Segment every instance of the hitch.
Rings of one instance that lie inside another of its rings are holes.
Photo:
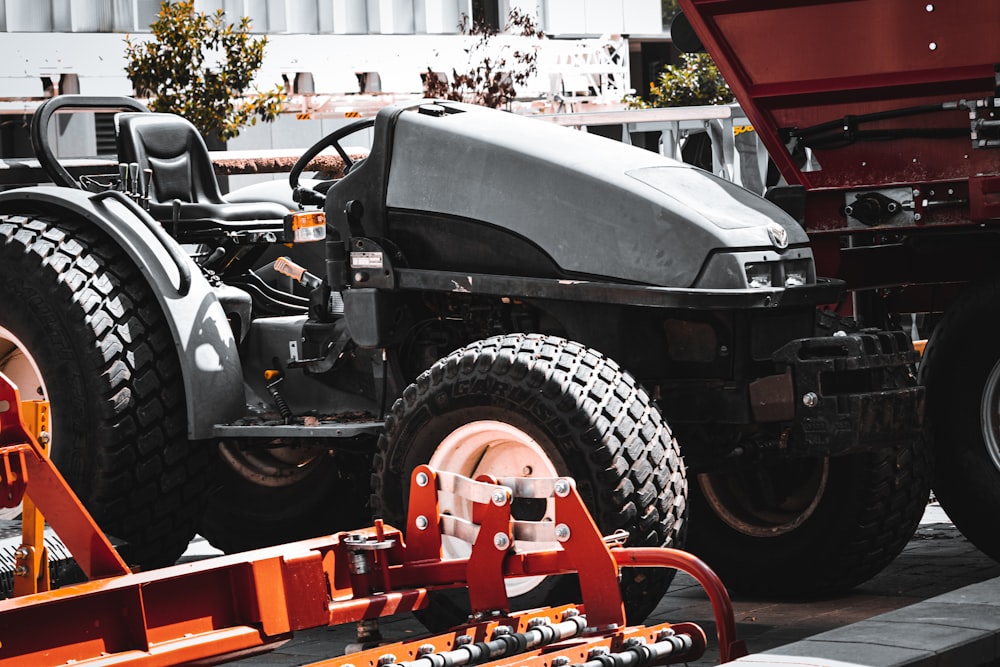
[[[467,587],[474,615],[469,623],[442,634],[372,648],[313,664],[333,667],[404,664],[408,667],[444,667],[448,665],[634,667],[698,659],[706,648],[705,632],[693,623],[627,626],[617,581],[620,567],[672,567],[690,573],[706,590],[714,608],[722,663],[746,654],[744,644],[736,639],[732,607],[727,592],[714,573],[695,556],[673,549],[608,546],[583,504],[572,479],[472,479],[422,466],[413,471],[406,541],[400,531],[377,520],[370,528],[145,572],[131,573],[22,422],[18,390],[0,373],[0,500],[14,502],[30,484],[33,499],[91,580],[85,583],[0,601],[0,667],[85,662],[89,665],[149,665],[212,664],[269,650],[287,641],[295,630],[352,623],[376,641],[379,617],[425,608],[433,590]],[[506,578],[578,572],[583,603],[511,614],[504,584]],[[518,497],[550,499],[556,505],[554,522],[523,521],[511,518],[511,502]],[[468,558],[443,560],[440,540],[447,535],[463,538],[472,544]],[[440,514],[439,494],[448,494],[465,500],[453,514]],[[514,540],[538,542],[538,548],[522,552],[514,549]]]

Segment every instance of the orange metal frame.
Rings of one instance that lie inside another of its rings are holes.
[[[520,480],[472,480],[422,466],[414,470],[406,543],[401,532],[377,520],[372,528],[132,574],[42,451],[33,433],[22,424],[17,390],[0,374],[0,504],[17,505],[30,481],[32,498],[91,580],[86,583],[0,601],[0,667],[66,664],[73,661],[94,665],[145,665],[214,664],[277,647],[298,630],[368,620],[425,607],[431,590],[467,586],[476,622],[447,633],[314,663],[340,667],[383,664],[386,654],[404,663],[427,653],[452,650],[465,643],[489,641],[503,625],[505,632],[523,632],[539,623],[560,623],[578,612],[586,618],[586,631],[577,637],[487,662],[497,666],[511,664],[549,667],[553,656],[564,656],[569,664],[584,663],[601,651],[649,651],[635,648],[674,638],[676,654],[652,662],[682,661],[698,658],[707,646],[702,629],[690,623],[627,627],[617,582],[619,567],[673,567],[689,573],[705,587],[715,611],[721,661],[726,662],[747,652],[736,638],[731,604],[725,588],[711,570],[691,554],[670,549],[608,547],[569,479],[533,480],[531,489]],[[510,615],[504,578],[579,572],[583,601],[573,612],[558,607]],[[440,540],[451,524],[438,514],[439,493],[443,487],[472,499],[475,537],[469,558],[443,560]],[[554,499],[557,524],[512,520],[510,510],[515,491]],[[560,547],[520,553],[511,546],[524,531],[554,529]]]

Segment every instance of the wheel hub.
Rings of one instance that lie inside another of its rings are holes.
[[[274,441],[270,446],[258,447],[245,447],[237,442],[224,441],[219,443],[220,456],[235,472],[248,481],[261,486],[272,487],[281,487],[290,486],[300,481],[309,475],[322,457],[315,448],[291,445],[280,441]]]
[[[0,371],[17,386],[22,400],[48,400],[48,393],[38,366],[25,345],[11,332],[0,325]],[[21,513],[21,505],[16,507],[0,509],[0,520],[9,520],[16,519]]]
[[[485,474],[496,478],[509,477],[557,477],[561,475],[538,442],[525,432],[507,423],[490,420],[480,420],[463,425],[450,433],[436,449],[428,464],[436,469],[460,474],[473,479]],[[554,503],[550,501],[533,501],[519,498],[512,506],[512,515],[516,518],[538,521],[554,521]],[[444,536],[441,541],[445,558],[463,558],[471,554],[471,545],[454,537]],[[509,580],[506,584],[508,595],[512,597],[524,594],[538,586],[545,577],[527,577]],[[556,543],[528,543],[515,541],[515,547],[522,551],[556,548]],[[442,506],[442,511],[448,511],[445,504],[459,502],[467,506],[469,502],[446,499]],[[465,516],[471,516],[471,507],[454,507],[455,511],[460,509]]]
[[[709,505],[718,517],[733,530],[748,536],[758,538],[776,537],[794,531],[813,515],[825,492],[829,475],[829,458],[796,461],[750,471],[743,469],[735,472],[705,473],[698,475],[697,480],[700,488]]]

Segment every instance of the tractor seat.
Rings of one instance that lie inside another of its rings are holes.
[[[116,117],[118,126],[117,143],[119,161],[139,164],[140,173],[148,168],[152,174],[149,191],[149,213],[160,222],[172,222],[179,235],[187,237],[215,231],[252,231],[281,230],[284,216],[290,212],[279,204],[267,202],[235,203],[227,201],[221,194],[208,150],[201,135],[189,121],[177,115],[164,113],[119,113]]]

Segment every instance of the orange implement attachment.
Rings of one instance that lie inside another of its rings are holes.
[[[211,664],[275,648],[297,630],[355,622],[370,629],[380,617],[426,607],[429,593],[444,588],[467,587],[474,614],[469,625],[411,642],[387,645],[314,664],[341,667],[406,663],[406,667],[469,665],[545,667],[568,665],[638,667],[697,659],[707,647],[701,628],[689,623],[627,627],[617,581],[619,567],[671,567],[687,571],[705,586],[715,609],[721,661],[729,661],[747,652],[736,639],[731,604],[722,584],[701,561],[683,552],[667,549],[608,547],[587,512],[571,479],[471,479],[421,466],[414,470],[406,542],[400,531],[376,521],[372,528],[138,573],[131,574],[21,422],[17,391],[0,375],[0,491],[9,503],[23,494],[25,486],[92,581],[81,584],[0,601],[0,667],[85,663],[89,666]],[[579,572],[584,604],[511,614],[504,586],[505,578],[557,574]],[[555,522],[535,522],[512,519],[510,509],[514,497],[544,498],[555,505]],[[450,534],[472,544],[468,558],[442,559],[441,539]],[[440,513],[441,493],[467,501],[472,516]],[[520,551],[515,544],[538,543],[538,550]]]

